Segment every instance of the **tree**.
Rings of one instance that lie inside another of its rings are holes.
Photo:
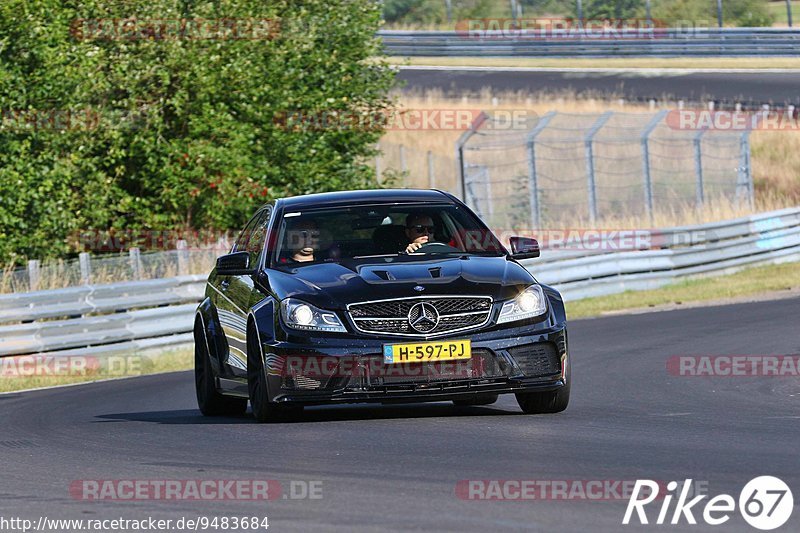
[[[395,76],[382,59],[376,33],[380,19],[379,7],[371,0],[232,0],[192,2],[176,0],[62,2],[58,0],[9,0],[0,5],[0,109],[29,111],[22,120],[11,115],[0,132],[0,259],[58,256],[70,251],[66,239],[76,231],[117,229],[236,228],[261,203],[277,196],[378,185],[367,160],[381,134],[380,127],[289,128],[280,118],[291,112],[376,116],[392,105],[387,95]],[[62,128],[44,123],[34,128],[19,125],[31,114],[42,110],[85,117]]]

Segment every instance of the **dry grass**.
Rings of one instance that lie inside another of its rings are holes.
[[[701,212],[692,206],[670,203],[667,208],[657,206],[653,223],[640,217],[625,216],[607,216],[594,224],[599,227],[661,227],[709,222],[744,216],[752,213],[778,209],[800,204],[800,133],[755,131],[751,136],[753,174],[756,197],[754,209],[747,205],[737,205],[729,202],[709,200]],[[578,98],[573,93],[494,94],[485,89],[480,96],[475,97],[447,98],[438,92],[398,96],[399,109],[460,109],[496,111],[523,111],[540,116],[552,110],[564,113],[601,113],[609,110],[633,113],[653,113],[650,105],[632,104],[613,97]],[[435,162],[435,186],[460,195],[455,148],[455,143],[463,132],[459,130],[400,130],[388,131],[380,143],[384,153],[381,163],[382,169],[391,168],[400,169],[402,165],[399,150],[400,145],[405,147],[406,186],[427,188],[431,185],[428,175],[428,151]],[[576,214],[569,214],[568,218],[555,221],[556,225],[562,227],[592,227],[590,221]],[[665,99],[656,103],[655,109],[676,109],[676,104]]]
[[[597,316],[623,311],[674,304],[679,305],[701,302],[711,302],[723,299],[735,299],[766,294],[789,294],[800,289],[800,269],[796,263],[789,263],[749,268],[733,274],[718,277],[687,280],[650,291],[630,291],[618,294],[579,300],[566,303],[567,316],[571,319]]]
[[[72,358],[77,364],[71,368],[78,369],[83,367],[94,369],[87,371],[66,371],[48,374],[44,356],[29,356],[9,357],[0,359],[2,370],[0,374],[0,392],[8,392],[106,380],[186,370],[193,368],[194,360],[194,353],[191,347],[176,348],[124,353],[103,354],[82,358],[76,357]],[[31,368],[39,368],[38,372],[31,372]],[[100,366],[94,366],[92,362],[98,362]],[[36,366],[34,361],[41,361]]]

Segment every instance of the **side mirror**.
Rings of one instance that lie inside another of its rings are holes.
[[[514,236],[510,237],[510,241],[512,252],[511,257],[518,260],[525,259],[536,258],[540,256],[540,250],[538,241],[536,239],[524,237]]]
[[[245,251],[240,251],[218,257],[216,263],[216,270],[218,275],[243,275],[252,273],[249,263],[250,259],[250,253]]]

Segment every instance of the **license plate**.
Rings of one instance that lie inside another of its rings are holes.
[[[390,364],[467,359],[471,358],[471,345],[470,340],[457,340],[453,341],[384,345],[383,350],[385,364]]]

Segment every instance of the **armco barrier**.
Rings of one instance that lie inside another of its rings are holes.
[[[205,276],[194,275],[147,281],[128,282],[110,285],[93,285],[46,291],[0,295],[0,356],[42,353],[61,355],[108,353],[190,343],[195,305],[202,299],[205,288]],[[791,208],[722,222],[657,230],[659,249],[649,249],[605,252],[594,250],[543,250],[541,258],[522,262],[540,281],[555,286],[568,300],[657,287],[688,276],[722,274],[752,265],[800,260],[800,208]]]
[[[77,349],[84,353],[87,347],[102,347],[103,352],[184,343],[191,340],[194,308],[204,294],[205,276],[190,275],[171,278],[104,285],[92,285],[45,291],[0,295],[0,356],[58,351],[71,354]]]
[[[544,38],[532,31],[513,31],[491,30],[473,33],[449,31],[399,31],[389,30],[378,32],[387,55],[398,56],[462,57],[466,56],[507,57],[655,57],[689,56],[702,57],[727,56],[796,56],[800,50],[800,30],[785,28],[700,28],[689,29],[657,29],[652,36],[637,37],[601,38],[594,37],[570,38],[558,35]]]
[[[670,283],[687,276],[721,274],[746,266],[800,260],[800,208],[791,208],[728,221],[658,230],[663,249],[622,251],[605,253],[592,250],[543,250],[541,259],[523,262],[539,281],[556,286],[567,300],[606,295],[631,290],[649,289]]]

